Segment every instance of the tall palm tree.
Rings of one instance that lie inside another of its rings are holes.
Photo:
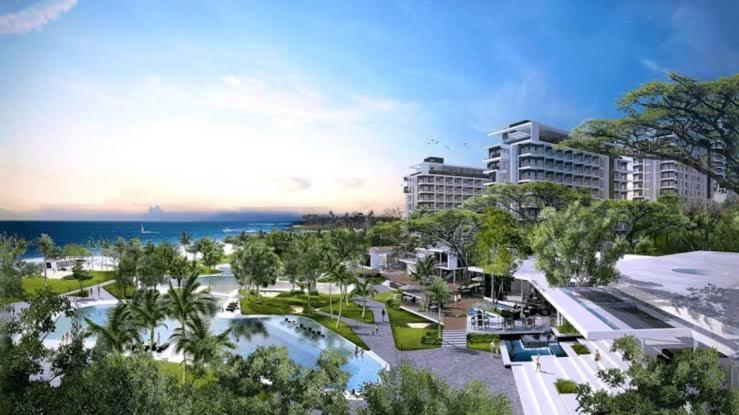
[[[420,259],[419,258],[416,264],[415,269],[410,273],[410,277],[420,285],[424,287],[428,285],[432,277],[436,271],[436,261],[434,256],[430,255]]]
[[[363,300],[362,307],[362,312],[361,317],[364,318],[366,307],[366,303],[367,297],[374,297],[378,292],[371,283],[368,279],[363,280],[357,279],[354,290],[351,294],[360,296]]]
[[[121,353],[125,350],[126,346],[135,343],[141,343],[139,328],[132,310],[129,304],[122,302],[116,305],[108,314],[108,321],[106,325],[99,325],[87,318],[85,318],[89,331],[97,336],[97,341],[101,343],[108,349],[114,352]]]
[[[339,261],[335,261],[334,259],[327,256],[327,258],[325,262],[328,270],[322,279],[325,282],[329,283],[329,290],[328,297],[329,295],[330,314],[333,319],[333,294],[332,292],[334,284],[338,284],[342,270],[346,270],[346,267]]]
[[[183,383],[185,380],[185,366],[189,355],[193,364],[201,364],[213,362],[222,357],[225,349],[233,349],[237,346],[231,341],[229,337],[231,330],[230,328],[217,335],[210,334],[210,325],[208,321],[201,316],[195,316],[187,321],[185,325],[174,330],[174,332],[171,337],[175,344],[175,351],[183,354]]]
[[[186,257],[187,252],[192,240],[191,236],[186,233],[187,232],[182,232],[182,233],[179,238],[179,241],[182,247],[183,247],[183,251]]]
[[[356,282],[357,280],[353,273],[344,264],[340,264],[334,268],[331,273],[331,277],[339,287],[339,299],[338,303],[339,307],[336,325],[337,329],[341,319],[343,302],[344,298],[347,294],[346,292],[349,286]]]
[[[48,234],[42,233],[36,241],[37,246],[42,254],[44,263],[44,285],[46,286],[48,281],[47,274],[47,260],[53,257],[57,250],[56,246],[52,238]]]
[[[149,329],[149,343],[150,351],[154,346],[154,334],[156,327],[161,326],[167,326],[161,322],[166,319],[168,310],[165,305],[161,295],[158,290],[151,288],[139,292],[131,306],[135,316],[141,326]]]
[[[164,301],[170,317],[177,319],[179,323],[179,328],[186,331],[188,321],[207,316],[211,316],[215,313],[216,309],[215,299],[208,293],[197,290],[201,286],[197,281],[197,275],[191,275],[180,288],[174,289],[170,279],[169,286],[169,290],[165,297]],[[183,369],[183,382],[186,377],[186,365]],[[187,356],[185,353],[185,366]],[[172,337],[174,340],[174,333]]]
[[[441,337],[441,318],[443,305],[450,300],[451,296],[447,283],[440,277],[434,277],[429,284],[427,289],[429,300],[437,304],[438,325],[438,333],[440,339]]]

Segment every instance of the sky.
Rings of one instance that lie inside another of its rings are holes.
[[[449,163],[482,166],[483,146],[493,144],[487,133],[524,118],[569,130],[587,118],[618,117],[614,103],[620,95],[671,70],[702,80],[739,73],[739,4],[731,1],[360,1],[214,1],[1,0],[0,5],[0,218],[51,219],[122,218],[150,213],[272,211],[309,212],[382,210],[402,207],[402,175],[428,155],[443,156]]]

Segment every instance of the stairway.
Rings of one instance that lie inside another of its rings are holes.
[[[465,348],[467,347],[466,340],[466,330],[443,330],[443,336],[442,347],[460,347]]]

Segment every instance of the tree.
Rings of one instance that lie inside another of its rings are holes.
[[[434,256],[429,255],[425,257],[418,259],[413,270],[411,271],[410,276],[413,281],[417,282],[420,286],[424,287],[428,286],[430,282],[432,277],[436,274],[436,261]]]
[[[451,295],[447,284],[441,277],[434,277],[431,281],[426,289],[428,295],[429,301],[436,304],[437,308],[437,318],[438,324],[437,324],[439,339],[442,335],[441,331],[442,321],[442,310],[445,304],[450,301]]]
[[[274,252],[273,248],[269,246],[263,241],[259,239],[252,239],[242,248],[236,251],[231,260],[231,267],[235,278],[242,286],[246,287],[247,297],[252,286],[255,288],[257,297],[259,296],[259,286],[266,287],[274,283],[281,273],[282,267],[282,263],[279,258]]]
[[[736,392],[727,391],[724,386],[725,372],[719,362],[718,353],[713,349],[682,350],[676,353],[674,358],[668,363],[664,363],[645,353],[634,336],[627,336],[614,341],[612,351],[620,352],[630,366],[625,370],[615,368],[598,371],[598,377],[617,393],[594,392],[589,384],[579,384],[577,398],[582,412],[588,414],[605,414],[620,415],[630,414],[643,415],[659,413],[667,415],[698,414],[733,414],[732,401],[737,399]]]
[[[189,248],[192,241],[192,239],[190,235],[185,232],[182,232],[179,238],[180,245],[182,246],[183,250],[183,254],[186,257]]]
[[[150,288],[138,292],[131,305],[134,314],[139,326],[149,329],[149,346],[152,351],[154,347],[154,339],[155,331],[158,326],[162,325],[167,316],[167,311],[162,297],[158,290]]]
[[[169,282],[169,290],[164,299],[169,316],[179,321],[179,327],[186,331],[188,321],[195,319],[213,315],[216,309],[215,300],[209,293],[198,291],[199,285],[196,275],[191,275],[185,282],[182,287],[175,289]],[[183,383],[186,377],[187,352],[183,357]]]
[[[326,260],[324,253],[325,245],[320,238],[308,233],[298,240],[297,247],[300,251],[299,256],[299,260],[297,272],[297,281],[302,285],[307,287],[307,294],[308,308],[311,309],[310,298],[310,293],[316,289],[316,285],[324,267]]]
[[[715,180],[724,187],[739,194],[739,74],[704,82],[697,81],[675,73],[668,73],[669,82],[653,81],[625,94],[618,102],[618,108],[626,114],[623,118],[586,120],[572,132],[571,139],[564,141],[564,145],[607,154],[675,160],[691,167]]]
[[[89,332],[97,335],[97,344],[105,350],[118,353],[122,353],[128,345],[141,342],[139,331],[132,309],[128,303],[120,302],[108,312],[108,322],[104,325],[99,325],[88,318],[85,318]]]
[[[214,268],[223,257],[223,245],[219,242],[207,237],[203,237],[195,244],[202,257],[202,261],[205,266],[209,268]]]
[[[37,238],[36,243],[39,249],[42,254],[44,263],[44,286],[47,286],[48,281],[47,272],[47,261],[53,258],[57,255],[58,251],[56,245],[51,237],[47,234],[41,234],[39,238]]]
[[[72,269],[72,278],[78,281],[81,295],[83,289],[82,285],[82,281],[87,280],[92,278],[89,272],[85,271],[82,266],[83,261],[84,260],[80,259],[75,260],[75,264]]]
[[[678,207],[671,204],[663,194],[657,202],[638,200],[613,200],[609,201],[615,213],[618,217],[618,224],[624,228],[623,237],[628,244],[629,252],[635,252],[638,243],[646,239],[653,240],[659,236],[679,231],[687,225],[687,220],[681,213]]]
[[[32,275],[35,271],[34,266],[21,260],[27,249],[27,242],[20,238],[0,233],[0,310],[4,309],[6,304],[12,300],[22,298],[23,294],[22,283],[21,279],[26,276]]]
[[[409,223],[410,230],[419,233],[421,244],[427,246],[442,245],[448,248],[456,255],[459,268],[465,268],[470,265],[471,255],[475,245],[481,217],[479,213],[461,209],[446,209],[410,218]]]
[[[464,203],[466,207],[480,213],[492,208],[505,209],[525,225],[536,225],[539,221],[539,215],[544,208],[549,207],[560,210],[578,200],[587,205],[593,199],[587,190],[580,188],[571,188],[560,184],[549,182],[526,182],[517,184],[505,183],[497,183],[490,186],[486,189],[486,194],[470,199]]]
[[[364,318],[366,307],[366,301],[369,296],[371,298],[379,292],[376,290],[368,279],[363,280],[357,279],[355,283],[355,287],[352,293],[354,295],[362,297],[362,312],[361,317]]]
[[[510,401],[503,395],[493,395],[485,385],[477,381],[468,382],[461,390],[455,390],[427,369],[416,368],[410,362],[403,361],[380,373],[380,382],[365,385],[362,394],[368,406],[359,410],[360,415],[433,415],[438,414],[473,415],[511,415],[512,411]]]
[[[173,259],[170,268],[170,274],[176,279],[177,283],[177,287],[180,288],[181,286],[182,279],[194,273],[192,268],[189,262],[186,257],[182,256],[178,256]]]
[[[523,260],[528,256],[530,249],[521,233],[521,229],[517,226],[516,221],[511,214],[499,208],[490,208],[484,212],[476,247],[476,255],[477,261],[483,268],[485,272],[495,277],[506,279],[511,279]],[[499,284],[499,290],[502,290],[503,284]]]
[[[336,324],[337,329],[341,320],[343,300],[347,293],[348,287],[356,282],[356,278],[351,270],[343,263],[336,263],[329,273],[329,276],[332,284],[334,283],[338,286],[339,290],[338,314]],[[331,297],[330,292],[329,295]]]
[[[537,227],[532,237],[532,247],[535,254],[537,268],[545,272],[547,280],[552,286],[571,285],[581,286],[592,285],[604,285],[618,279],[619,275],[614,265],[626,252],[627,244],[622,237],[617,237],[615,231],[617,217],[604,201],[587,207],[577,202],[560,213],[549,208],[542,212],[543,221]]]
[[[175,344],[175,351],[181,353],[185,356],[189,355],[194,365],[201,365],[217,361],[223,358],[223,354],[226,349],[233,349],[237,346],[229,339],[230,328],[217,335],[210,334],[210,323],[201,316],[197,316],[187,320],[185,326],[181,326],[175,329],[171,337]]]

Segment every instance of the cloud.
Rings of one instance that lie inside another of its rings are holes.
[[[0,15],[0,34],[20,34],[39,29],[46,24],[73,8],[76,4],[78,0],[45,0],[18,11]]]
[[[653,60],[645,58],[642,58],[640,61],[643,66],[647,69],[653,72],[661,73],[665,73],[669,72],[669,69],[660,65],[656,62]]]

